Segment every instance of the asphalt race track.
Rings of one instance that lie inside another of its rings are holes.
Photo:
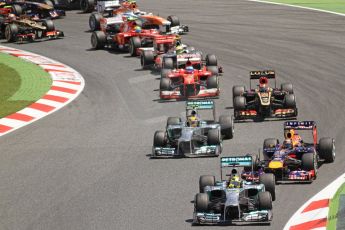
[[[140,69],[139,59],[120,53],[90,50],[90,34],[88,30],[88,15],[69,11],[65,19],[55,21],[56,27],[64,30],[66,38],[59,40],[21,45],[11,44],[10,46],[42,54],[72,66],[84,76],[86,83],[85,89],[79,98],[63,109],[33,124],[0,138],[1,153],[0,168],[0,230],[30,230],[141,229],[145,230],[160,229],[190,229],[193,209],[192,201],[198,190],[198,179],[201,174],[215,174],[219,179],[219,158],[155,160],[149,159],[154,131],[165,127],[166,117],[180,115],[184,110],[184,102],[158,103],[158,75]],[[337,156],[335,163],[320,167],[318,179],[312,185],[277,185],[277,200],[274,204],[274,219],[270,226],[250,225],[242,229],[281,229],[293,213],[308,199],[342,173],[345,167],[344,137],[345,127],[344,122],[345,104],[343,97],[345,85],[345,17],[299,9],[237,0],[175,0],[142,0],[138,3],[144,10],[166,16],[173,14],[178,15],[182,23],[190,26],[191,33],[184,37],[184,41],[208,53],[215,53],[225,72],[221,79],[221,99],[217,100],[218,114],[232,113],[232,86],[236,84],[249,84],[249,70],[272,68],[277,71],[278,84],[289,81],[294,83],[300,115],[298,119],[314,120],[318,122],[319,136],[330,136],[336,139]],[[257,152],[266,137],[283,137],[281,121],[236,124],[235,139],[225,142],[224,155],[234,155]],[[214,229],[214,227],[200,227],[204,229]]]

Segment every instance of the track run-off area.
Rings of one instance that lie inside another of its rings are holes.
[[[219,178],[219,158],[152,160],[148,156],[151,152],[153,134],[155,130],[164,129],[167,116],[177,116],[184,112],[184,102],[158,103],[159,74],[146,70],[141,70],[139,60],[126,54],[103,50],[95,51],[90,49],[90,34],[88,30],[88,14],[68,11],[66,19],[54,21],[65,32],[66,38],[58,40],[21,45],[2,43],[4,45],[27,50],[67,64],[81,73],[86,82],[85,89],[78,98],[63,109],[39,121],[1,138],[0,185],[0,229],[175,229],[190,229],[193,209],[193,199],[198,190],[199,175],[212,174]],[[273,206],[274,217],[271,225],[247,225],[244,229],[282,229],[291,216],[308,200],[340,175],[345,167],[344,143],[345,144],[343,115],[345,111],[343,98],[345,63],[345,18],[335,15],[283,6],[236,0],[195,1],[191,0],[143,0],[139,2],[142,9],[163,16],[178,15],[182,23],[190,26],[190,33],[181,39],[206,53],[217,54],[219,64],[223,66],[225,73],[220,79],[221,97],[216,101],[218,114],[232,114],[232,85],[249,85],[249,70],[276,69],[278,83],[293,82],[299,110],[299,120],[314,120],[318,123],[319,137],[329,136],[335,138],[337,155],[335,163],[322,165],[316,181],[309,185],[277,185],[277,198]],[[225,141],[223,155],[238,155],[257,152],[265,138],[274,137],[283,138],[282,121],[236,123],[234,140]],[[201,229],[214,229],[212,225]],[[236,225],[227,229],[238,229]]]

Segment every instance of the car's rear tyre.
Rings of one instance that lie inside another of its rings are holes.
[[[15,24],[8,24],[5,28],[5,38],[7,41],[8,42],[15,42],[16,40],[19,29],[17,25]]]
[[[208,89],[212,89],[217,88],[217,90],[219,86],[218,83],[218,77],[216,76],[210,76],[212,77],[208,77],[207,80],[207,87]]]
[[[160,83],[160,91],[169,91],[171,88],[171,80],[168,78],[161,78]]]
[[[209,199],[208,194],[204,193],[199,193],[197,194],[196,194],[194,202],[195,204],[195,211],[198,212],[206,212],[208,211]]]
[[[330,163],[334,162],[335,158],[335,143],[334,139],[327,137],[325,138],[321,138],[319,141],[319,155],[326,163]]]
[[[19,16],[23,14],[23,10],[21,6],[17,4],[13,4],[11,7],[11,9],[12,13],[16,15],[17,16]]]
[[[246,98],[243,96],[236,96],[234,99],[233,104],[234,110],[244,110],[246,107]]]
[[[212,54],[207,54],[206,57],[206,66],[217,66],[217,59],[216,55]]]
[[[292,83],[282,83],[281,86],[281,90],[290,94],[293,94],[294,90],[293,92],[293,87]]]
[[[207,66],[207,71],[211,72],[213,76],[217,76],[219,74],[219,70],[217,66]]]
[[[272,201],[275,201],[276,197],[275,190],[275,178],[274,174],[270,173],[266,173],[259,176],[259,183],[260,183],[265,185],[265,190],[271,193]]]
[[[95,31],[100,30],[100,20],[101,20],[103,16],[101,14],[97,13],[92,13],[89,18],[89,26],[91,31]]]
[[[219,118],[219,123],[221,127],[221,133],[224,137],[226,139],[232,139],[234,135],[234,125],[232,117],[228,115],[221,115]]]
[[[314,170],[316,174],[317,166],[316,157],[314,153],[310,152],[311,153],[304,153],[302,156],[302,169],[306,171]]]
[[[167,122],[167,126],[172,125],[179,125],[182,121],[183,120],[179,117],[168,117]]]
[[[94,9],[95,1],[93,0],[80,0],[80,8],[83,13],[91,13]]]
[[[134,57],[135,56],[137,56],[137,49],[141,47],[141,39],[138,37],[131,37],[129,43],[129,51],[130,55]]]
[[[154,134],[153,146],[156,147],[164,147],[166,144],[167,140],[166,135],[166,133],[167,132],[159,130],[161,131],[156,131]]]
[[[149,67],[150,65],[154,64],[154,55],[152,51],[146,50],[148,51],[144,51],[141,56],[141,63],[143,69],[144,67],[144,69]]]
[[[261,192],[258,194],[258,198],[259,210],[272,210],[272,200],[271,193],[269,192]]]
[[[91,36],[91,44],[93,49],[101,49],[105,47],[106,43],[106,34],[102,31],[94,31]]]
[[[208,131],[207,138],[208,145],[220,145],[221,141],[221,139],[220,134],[218,129],[211,129]]]
[[[180,22],[178,17],[174,15],[171,15],[167,17],[167,20],[171,22],[170,27],[180,26]]]
[[[293,94],[287,94],[289,95],[285,95],[284,102],[284,103],[287,109],[288,108],[296,108],[296,102],[295,95]]]
[[[164,58],[162,64],[162,68],[165,69],[173,69],[174,67],[174,63],[172,58]]]
[[[245,86],[241,86],[235,85],[237,86],[233,86],[232,90],[233,94],[233,99],[238,96],[242,96],[246,89],[245,90]]]
[[[46,31],[50,32],[55,30],[55,26],[53,21],[49,19],[46,19],[42,21],[42,25],[46,27]]]
[[[202,175],[201,177],[200,175],[199,182],[199,192],[202,193],[204,192],[204,188],[207,186],[215,186],[215,176],[211,175]]]

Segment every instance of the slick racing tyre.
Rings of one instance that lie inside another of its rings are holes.
[[[265,185],[265,191],[266,191],[270,192],[272,199],[272,201],[275,201],[276,197],[275,190],[275,178],[274,174],[270,173],[266,173],[259,176],[259,183]]]
[[[216,55],[212,54],[207,54],[206,57],[206,66],[217,66],[217,59]]]
[[[160,91],[169,91],[171,88],[171,80],[168,78],[161,78],[160,83]]]
[[[91,36],[91,44],[93,49],[101,49],[105,47],[106,43],[106,34],[102,31],[94,31]]]
[[[195,206],[195,211],[198,212],[206,212],[208,211],[209,199],[208,194],[204,193],[199,193],[197,194],[196,194],[194,202]]]
[[[19,29],[17,25],[15,24],[8,24],[5,28],[5,37],[8,43],[9,42],[15,42],[16,40]]]
[[[178,17],[174,15],[171,15],[167,17],[167,20],[171,22],[170,27],[180,26],[180,22]]]
[[[89,26],[91,31],[95,31],[100,30],[100,20],[102,19],[102,15],[98,13],[92,13],[89,18]]]
[[[95,1],[93,0],[80,0],[80,8],[83,13],[91,13],[94,9]]]
[[[210,76],[212,77],[208,77],[207,80],[207,87],[208,89],[212,89],[217,88],[217,89],[219,88],[218,81],[218,77],[216,76]]]
[[[13,4],[11,7],[11,9],[12,13],[16,15],[17,16],[19,16],[23,14],[23,10],[21,6],[17,4]]]
[[[260,192],[258,195],[258,202],[259,210],[272,210],[272,199],[271,194],[272,193],[264,191],[266,192]]]
[[[130,55],[134,57],[135,56],[137,56],[137,49],[141,47],[141,39],[138,37],[131,37],[129,41],[129,51]]]
[[[46,27],[46,31],[49,32],[53,31],[55,30],[55,26],[53,21],[49,19],[46,19],[42,21],[42,25]]]
[[[164,58],[162,64],[162,68],[167,69],[174,69],[174,63],[172,58]]]
[[[315,176],[316,179],[318,163],[317,161],[316,154],[312,152],[308,152],[310,153],[304,153],[302,156],[302,169],[306,171],[309,171],[314,170]]]
[[[282,83],[281,86],[281,91],[287,92],[289,94],[293,94],[293,87],[292,83]]]
[[[334,139],[327,137],[325,138],[321,138],[319,141],[319,155],[323,160],[324,158],[325,163],[330,163],[334,162],[335,158],[335,143]]]
[[[285,95],[284,102],[284,103],[287,109],[288,108],[296,108],[296,104],[295,95],[293,94],[287,94],[289,95]]]
[[[220,134],[218,129],[211,129],[208,131],[207,138],[208,145],[220,145],[221,141],[221,139]]]
[[[245,86],[240,86],[236,85],[238,86],[233,86],[232,90],[233,94],[233,99],[237,96],[242,96],[245,91]]]
[[[219,123],[221,127],[221,133],[224,137],[224,139],[232,139],[234,135],[234,125],[232,117],[228,115],[221,115],[219,118]]]
[[[169,76],[168,75],[171,73],[171,69],[162,69],[161,72],[161,78],[165,78]]]
[[[173,125],[179,125],[182,121],[183,120],[179,117],[168,117],[166,126]]]
[[[166,144],[166,132],[164,131],[156,131],[154,134],[153,146],[156,147],[164,147]]]
[[[217,76],[219,73],[218,67],[216,66],[207,66],[207,71],[211,72],[213,76]]]
[[[204,188],[207,186],[214,186],[215,184],[215,176],[209,175],[202,175],[201,177],[200,175],[199,182],[199,189],[200,193],[203,193],[204,192]]]
[[[149,68],[153,63],[154,65],[154,55],[152,51],[151,51],[148,50],[143,52],[140,58],[142,67],[144,69]]]
[[[244,110],[246,107],[246,98],[242,96],[236,96],[234,99],[233,104],[234,110]]]

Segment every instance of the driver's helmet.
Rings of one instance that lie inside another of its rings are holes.
[[[260,77],[259,82],[259,87],[262,88],[266,88],[268,83],[268,78],[266,77]]]
[[[228,187],[231,188],[239,188],[241,187],[241,183],[239,175],[237,174],[237,170],[235,169],[233,169],[231,175],[229,179],[229,183]]]
[[[8,19],[13,20],[17,19],[16,18],[15,14],[10,13],[9,15],[8,13]]]
[[[283,143],[282,148],[285,149],[291,149],[292,147],[292,142],[290,138],[286,138]]]
[[[176,45],[176,54],[182,54],[184,51],[184,49],[182,45],[178,45],[177,47]]]
[[[190,74],[194,73],[194,69],[192,65],[188,66],[187,66],[185,70],[186,72],[186,73]]]
[[[134,29],[136,33],[140,33],[142,30],[143,29],[139,26],[135,26]]]
[[[192,110],[191,114],[192,115],[188,116],[188,122],[190,127],[197,127],[198,125],[198,119],[197,114],[195,110]]]

